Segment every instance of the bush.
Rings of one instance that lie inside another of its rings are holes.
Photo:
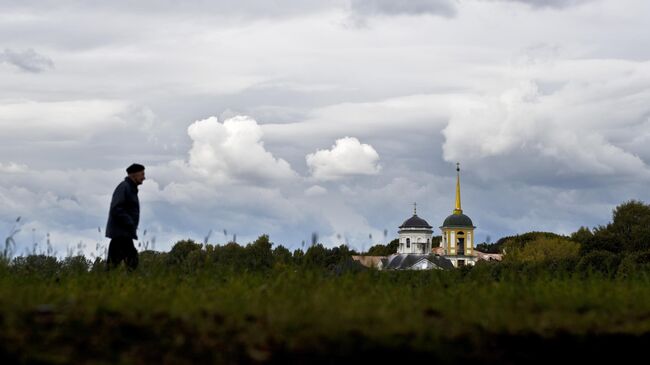
[[[88,272],[91,264],[90,260],[83,256],[79,255],[75,256],[67,257],[61,261],[61,271],[66,274],[72,275],[76,275]]]
[[[646,250],[640,252],[628,254],[623,257],[617,271],[617,277],[621,278],[625,278],[633,276],[644,275],[650,274],[650,250]]]
[[[10,267],[13,272],[20,275],[34,275],[48,278],[56,276],[60,273],[61,265],[57,260],[56,257],[43,255],[36,255],[22,256],[14,258]]]
[[[504,261],[515,261],[535,263],[546,263],[555,262],[567,259],[576,258],[580,251],[580,244],[563,238],[556,237],[550,238],[544,236],[540,236],[522,246],[515,242],[510,242],[506,244],[506,250],[508,254],[504,257]]]
[[[608,276],[613,276],[617,271],[620,260],[619,256],[609,251],[592,251],[583,256],[578,263],[577,267],[577,271],[585,276],[595,273],[599,273]]]
[[[187,240],[178,241],[172,248],[169,253],[167,257],[167,263],[171,265],[178,265],[185,261],[185,260],[192,251],[201,250],[202,246],[201,244],[197,244],[194,240],[189,239]]]

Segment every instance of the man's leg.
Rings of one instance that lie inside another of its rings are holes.
[[[107,270],[113,269],[117,267],[126,256],[126,252],[125,248],[130,240],[120,237],[111,239],[109,246],[107,262]]]
[[[119,249],[117,239],[111,239],[108,249],[106,268],[107,271],[116,267],[119,262],[118,257],[118,253]]]
[[[130,270],[135,270],[139,263],[139,256],[136,248],[135,247],[132,239],[130,239],[125,242],[124,248],[125,250],[125,262],[127,266]]]

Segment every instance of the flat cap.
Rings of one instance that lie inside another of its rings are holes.
[[[126,170],[128,174],[129,174],[142,171],[146,168],[143,165],[135,163],[131,164]]]

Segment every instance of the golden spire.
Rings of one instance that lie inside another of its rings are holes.
[[[462,214],[461,202],[460,189],[460,172],[459,163],[457,163],[457,169],[456,167],[457,174],[456,195],[455,209],[454,209],[453,213],[456,214]]]

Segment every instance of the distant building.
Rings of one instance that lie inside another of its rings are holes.
[[[401,270],[405,269],[414,270],[443,269],[475,264],[478,260],[501,260],[501,254],[487,254],[474,249],[474,233],[475,227],[470,217],[464,214],[461,205],[460,182],[460,169],[458,163],[456,169],[457,173],[455,207],[451,215],[446,218],[440,228],[442,232],[442,239],[437,243],[432,242],[433,232],[432,227],[428,222],[417,215],[417,205],[414,204],[413,216],[404,221],[399,227],[399,235],[397,252],[387,257],[375,256],[355,256],[352,258],[369,267],[375,267],[381,270]]]
[[[473,265],[477,262],[478,257],[474,249],[474,229],[476,228],[469,216],[465,215],[461,207],[460,180],[460,170],[458,162],[457,164],[457,176],[456,191],[455,208],[452,214],[447,217],[440,228],[442,231],[442,238],[440,245],[444,256],[453,262],[454,267],[466,265]]]

